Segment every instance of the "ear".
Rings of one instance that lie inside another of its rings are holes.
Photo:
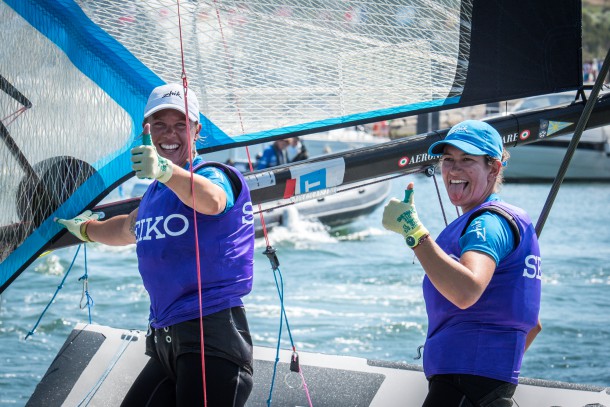
[[[195,128],[195,132],[194,141],[198,140],[200,136],[200,132],[202,128],[202,125],[200,123],[196,123]]]
[[[493,160],[490,166],[490,176],[495,179],[499,175],[502,165],[503,164],[499,161],[501,160]]]

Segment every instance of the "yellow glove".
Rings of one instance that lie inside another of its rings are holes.
[[[101,212],[94,212],[87,210],[81,214],[71,219],[62,219],[56,218],[55,221],[67,229],[68,231],[81,240],[87,242],[93,242],[88,236],[86,231],[88,223],[94,220],[97,220],[103,217],[104,214]]]
[[[404,236],[408,246],[415,249],[430,233],[419,220],[413,200],[413,186],[411,183],[405,191],[405,197],[402,202],[393,197],[384,208],[382,223],[385,228]]]
[[[173,164],[168,160],[158,155],[156,149],[150,141],[150,134],[143,134],[143,145],[133,148],[131,152],[132,169],[136,172],[136,176],[141,179],[145,178],[156,179],[163,183],[167,182],[171,177],[173,173]]]

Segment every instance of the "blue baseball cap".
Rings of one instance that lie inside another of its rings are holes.
[[[476,120],[467,120],[453,126],[447,134],[446,138],[431,145],[428,151],[428,155],[435,156],[442,155],[444,146],[448,144],[453,146],[471,155],[487,155],[498,159],[502,159],[503,143],[501,136],[492,126],[485,122]]]

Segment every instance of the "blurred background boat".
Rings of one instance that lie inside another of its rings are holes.
[[[509,150],[511,157],[504,173],[507,182],[550,182],[555,178],[572,137],[570,134],[515,147]],[[604,126],[584,131],[578,145],[566,174],[565,181],[576,182],[610,182],[610,126]],[[509,113],[522,112],[543,107],[567,105],[575,101],[575,92],[572,91],[526,98],[515,103]]]

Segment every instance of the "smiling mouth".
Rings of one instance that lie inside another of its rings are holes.
[[[161,144],[160,147],[165,151],[173,151],[179,148],[179,145],[177,144]]]

